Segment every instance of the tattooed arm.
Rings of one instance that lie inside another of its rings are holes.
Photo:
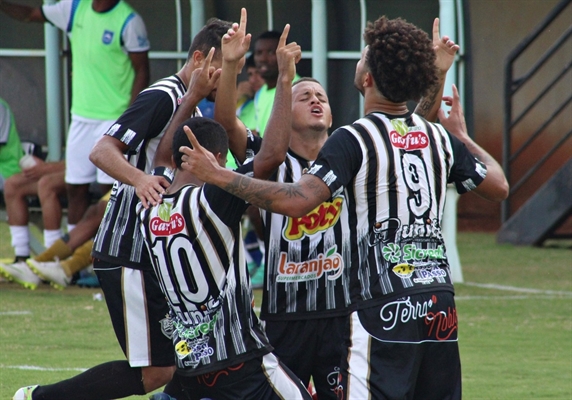
[[[200,145],[189,128],[185,127],[185,131],[192,145],[192,148],[184,147],[180,149],[183,154],[181,168],[190,172],[202,181],[218,186],[230,193],[245,200],[251,204],[263,209],[293,217],[300,217],[305,215],[317,206],[331,197],[330,190],[322,180],[315,176],[306,174],[296,183],[279,183],[250,178],[220,166],[214,156]]]
[[[433,26],[433,46],[436,56],[435,64],[436,66],[439,80],[437,84],[431,88],[429,92],[422,99],[415,109],[415,113],[423,117],[429,121],[435,122],[437,119],[437,113],[440,108],[441,101],[443,94],[446,75],[454,60],[459,47],[447,36],[440,37],[439,28],[439,19],[435,18]]]

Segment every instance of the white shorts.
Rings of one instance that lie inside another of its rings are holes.
[[[69,184],[89,184],[95,182],[102,184],[113,184],[115,180],[96,167],[89,159],[89,155],[95,144],[115,122],[115,120],[95,120],[73,115],[67,138],[65,159],[66,163],[65,182]]]

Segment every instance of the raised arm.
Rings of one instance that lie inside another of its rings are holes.
[[[249,49],[251,39],[251,35],[246,33],[247,16],[246,9],[242,7],[241,14],[240,24],[234,23],[232,27],[223,37],[221,42],[222,58],[222,71],[219,84],[219,92],[221,95],[216,97],[215,102],[214,119],[220,123],[226,130],[229,140],[229,147],[231,151],[240,162],[245,161],[246,153],[247,136],[245,126],[236,116],[237,92],[236,78],[241,66],[241,61]]]
[[[212,153],[203,148],[198,142],[189,127],[183,127],[193,147],[194,148],[180,147],[183,154],[181,167],[185,170],[189,171],[199,179],[205,182],[216,185],[228,192],[235,195],[260,208],[292,217],[299,217],[303,216],[331,197],[330,191],[324,182],[319,178],[313,175],[304,175],[297,183],[280,183],[251,178],[220,166]]]
[[[431,88],[428,94],[422,98],[415,110],[417,114],[432,122],[436,121],[439,108],[440,110],[441,99],[443,95],[445,82],[447,73],[454,61],[456,54],[460,47],[456,44],[447,36],[440,37],[439,24],[439,18],[435,18],[433,26],[433,47],[436,55],[436,59],[435,63],[439,80],[437,84]]]
[[[295,65],[301,58],[301,47],[294,42],[286,44],[286,40],[291,26],[287,24],[284,28],[277,47],[276,52],[279,73],[277,81],[275,97],[271,114],[265,131],[266,133],[265,137],[262,141],[261,149],[256,155],[254,161],[254,177],[266,180],[272,173],[284,160],[290,141],[290,136],[292,128],[291,114],[292,110],[292,82],[296,73],[296,69]]]
[[[23,22],[47,22],[41,10],[41,7],[33,7],[11,3],[7,2],[3,0],[0,0],[0,10],[10,17]]]
[[[493,157],[469,137],[466,126],[463,110],[460,104],[460,99],[458,91],[455,85],[453,85],[453,97],[446,96],[442,98],[451,108],[448,117],[442,109],[439,109],[438,114],[441,124],[452,134],[464,143],[472,154],[487,166],[487,174],[482,183],[472,191],[488,200],[495,201],[501,201],[507,198],[509,193],[509,186],[503,171],[501,167]]]

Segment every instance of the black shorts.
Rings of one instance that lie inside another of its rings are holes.
[[[457,336],[457,317],[453,294],[449,292],[437,292],[427,294],[413,295],[389,301],[381,305],[356,311],[351,314],[346,330],[347,343],[346,354],[342,359],[342,379],[346,400],[370,398],[378,400],[389,399],[461,399],[461,370]]]
[[[167,316],[169,312],[168,304],[161,290],[154,271],[143,271],[120,266],[110,268],[111,264],[101,260],[94,260],[94,268],[103,291],[115,333],[123,351],[132,367],[163,366],[175,365],[174,351],[171,339],[172,333],[172,327],[168,321]]]
[[[252,399],[261,400],[312,400],[303,383],[292,372],[271,353],[265,355],[234,366],[206,374],[180,379],[185,390],[191,394],[193,399],[199,399],[203,398],[221,400]]]
[[[265,328],[268,338],[274,349],[273,353],[300,378],[306,387],[307,387],[312,376],[314,387],[319,399],[338,399],[340,366],[343,349],[343,332],[347,322],[348,316],[317,319],[289,321],[281,321],[269,320],[265,322]]]

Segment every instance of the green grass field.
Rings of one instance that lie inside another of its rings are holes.
[[[572,255],[569,242],[543,248],[517,247],[496,244],[494,235],[478,233],[459,233],[458,242],[465,283],[456,285],[460,344],[463,372],[464,399],[572,399]],[[115,339],[104,302],[94,300],[92,296],[100,290],[72,287],[60,292],[45,285],[32,292],[12,283],[0,283],[0,399],[10,399],[17,388],[27,384],[48,383],[71,377],[80,371],[102,362],[124,358]],[[11,257],[6,223],[0,224],[0,257]]]

